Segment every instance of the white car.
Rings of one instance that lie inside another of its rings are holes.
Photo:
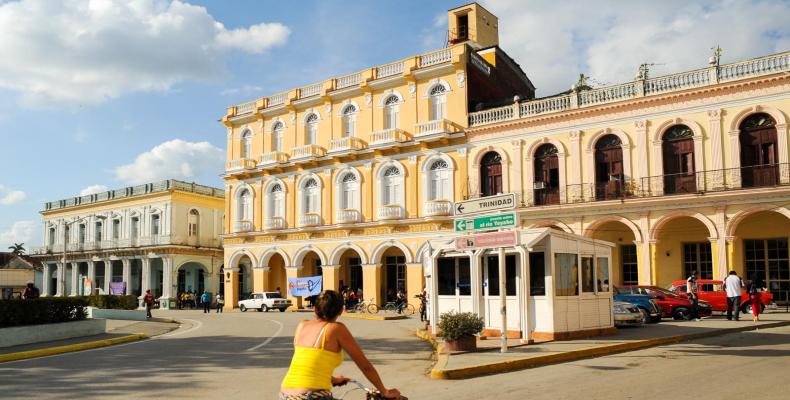
[[[249,299],[239,301],[238,304],[239,308],[242,312],[246,312],[249,309],[255,309],[261,312],[266,312],[270,309],[278,309],[283,312],[292,305],[291,300],[283,298],[281,294],[277,292],[257,292],[250,295]]]

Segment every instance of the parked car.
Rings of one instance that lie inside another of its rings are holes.
[[[643,316],[644,322],[656,323],[661,321],[661,317],[662,315],[661,310],[654,299],[647,295],[633,294],[620,294],[616,293],[612,298],[616,301],[628,302],[638,307]]]
[[[619,301],[614,301],[613,306],[614,324],[616,327],[627,326],[638,326],[644,323],[643,315],[638,306],[627,302]]]
[[[678,320],[690,319],[691,302],[686,296],[682,296],[666,289],[654,286],[644,285],[628,285],[615,287],[616,293],[623,294],[636,294],[647,295],[654,299],[661,309],[662,317]],[[698,316],[705,317],[712,315],[712,308],[710,303],[700,299],[698,306]]]
[[[238,302],[239,309],[243,312],[245,312],[249,309],[255,309],[261,312],[266,312],[270,309],[279,309],[279,311],[283,312],[292,305],[292,301],[288,299],[284,299],[280,293],[276,292],[258,292],[250,294],[249,298]]]
[[[727,304],[726,293],[723,288],[722,280],[698,279],[699,300],[709,302],[713,311],[727,312]],[[686,296],[686,280],[680,280],[672,283],[668,290],[679,295]],[[740,310],[744,313],[752,313],[752,308],[749,296],[744,288],[741,293],[741,299]],[[766,291],[759,292],[761,306],[760,313],[764,310],[766,306],[770,305],[773,299],[773,295]]]

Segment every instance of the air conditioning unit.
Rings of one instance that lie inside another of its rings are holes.
[[[534,189],[537,190],[542,190],[546,188],[545,182],[535,182],[534,185]]]

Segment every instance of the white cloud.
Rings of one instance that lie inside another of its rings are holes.
[[[133,163],[115,168],[115,175],[118,180],[128,184],[139,184],[168,179],[176,179],[191,180],[198,176],[217,175],[223,170],[225,158],[225,151],[207,142],[190,142],[179,139],[175,139],[159,144],[152,149],[137,156]]]
[[[107,186],[99,184],[95,184],[85,188],[80,191],[80,196],[82,196],[108,191],[109,189]]]
[[[77,104],[96,104],[128,92],[169,90],[176,83],[187,80],[213,80],[224,73],[223,61],[226,50],[236,50],[257,54],[286,42],[290,32],[286,26],[278,23],[263,23],[244,28],[228,30],[202,7],[175,0],[140,0],[134,1],[80,0],[49,1],[45,0],[23,0],[0,4],[0,87],[19,92],[22,103],[30,105]]]
[[[0,205],[11,205],[19,203],[27,199],[27,195],[24,191],[9,189],[0,184]]]
[[[234,88],[229,88],[224,90],[220,92],[220,95],[225,96],[240,94],[260,93],[263,89],[262,87],[253,85],[243,85],[245,86]]]
[[[540,97],[569,89],[582,72],[601,83],[616,83],[630,81],[635,77],[639,65],[646,62],[660,64],[651,67],[651,75],[656,76],[706,66],[713,46],[720,45],[724,50],[723,62],[729,62],[786,50],[790,42],[790,29],[786,16],[790,14],[790,2],[715,0],[694,1],[672,0],[645,2],[602,1],[593,3],[580,0],[558,1],[548,0],[486,0],[483,5],[499,17],[501,47],[519,63],[538,89]]]
[[[36,234],[40,232],[39,227],[40,222],[25,220],[16,222],[5,231],[0,231],[0,251],[6,251],[7,247],[15,243],[26,243],[25,248],[29,251],[31,246],[30,245]]]

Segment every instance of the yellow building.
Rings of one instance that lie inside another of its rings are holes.
[[[224,192],[220,189],[174,180],[167,180],[45,203],[43,212],[43,247],[34,250],[33,254],[43,265],[42,296],[71,296],[88,292],[84,290],[85,278],[92,289],[98,289],[100,293],[109,293],[111,282],[125,282],[125,294],[140,296],[148,289],[159,299],[162,308],[173,308],[176,294],[183,291],[220,293],[225,287],[221,285],[222,251],[220,235],[224,218]]]
[[[325,289],[338,289],[342,286],[362,289],[364,298],[382,304],[398,289],[405,289],[411,299],[423,289],[422,250],[427,240],[442,231],[452,231],[451,203],[467,194],[468,145],[465,135],[469,111],[514,98],[534,98],[534,87],[518,65],[498,47],[497,17],[475,3],[448,11],[451,41],[446,48],[286,91],[229,108],[222,122],[227,128],[225,259],[226,307],[235,307],[239,297],[255,291],[286,289],[288,277],[323,276]],[[301,307],[301,298],[292,298],[297,307]]]

